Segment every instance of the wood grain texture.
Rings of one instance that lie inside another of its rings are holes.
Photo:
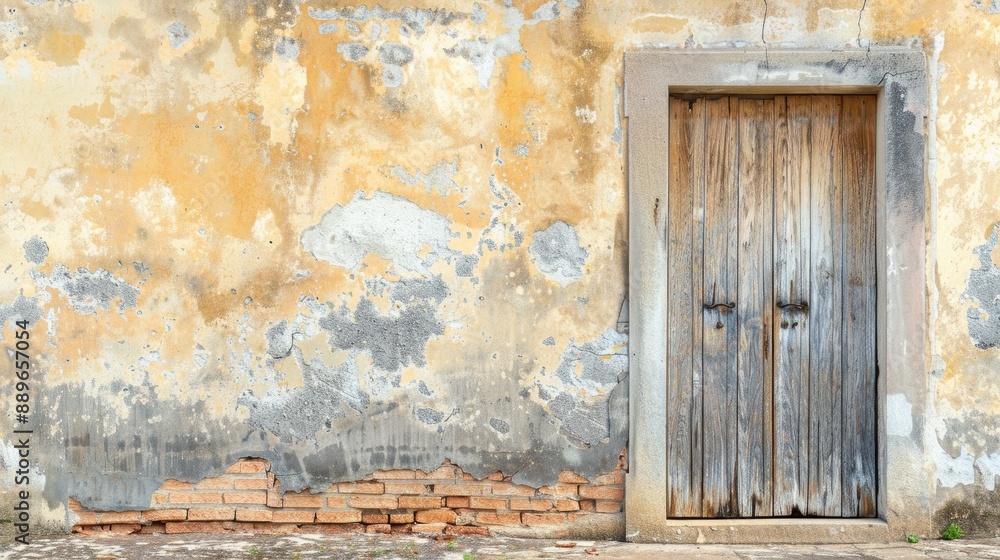
[[[708,517],[731,517],[736,515],[734,481],[737,443],[736,439],[737,415],[737,314],[730,310],[702,310],[703,329],[703,516]],[[718,302],[735,302],[737,266],[737,222],[736,215],[738,203],[737,162],[737,127],[731,115],[736,115],[738,102],[734,97],[707,101],[706,193],[704,224],[704,263],[702,289],[707,299],[715,297]]]
[[[810,126],[811,96],[791,96],[776,99],[777,117],[775,151],[775,236],[774,272],[776,301],[785,303],[809,301],[809,235],[810,199],[809,195],[810,153],[808,142]],[[809,369],[809,316],[807,311],[787,309],[778,311],[774,322],[775,358],[774,386],[775,398],[775,435],[774,512],[776,516],[803,514],[807,511],[809,431],[808,373]]]
[[[808,515],[837,517],[841,515],[841,423],[842,279],[842,250],[841,233],[842,207],[838,118],[841,104],[840,98],[832,96],[815,96],[812,101],[811,168],[811,215],[810,226],[811,246],[810,317],[810,489]]]
[[[700,443],[696,442],[700,426],[700,411],[697,426],[692,422],[695,409],[694,376],[695,346],[693,337],[695,317],[693,310],[697,303],[693,283],[692,248],[694,221],[694,190],[703,182],[705,129],[704,100],[686,101],[674,98],[670,102],[670,131],[671,141],[668,230],[668,284],[667,325],[668,375],[667,478],[668,484],[667,515],[673,517],[697,517],[701,515],[701,480],[700,459],[696,471],[692,459],[693,450],[700,450]],[[699,340],[697,350],[699,363],[701,350]]]
[[[876,477],[875,471],[877,446],[875,420],[876,309],[875,242],[875,207],[874,160],[875,140],[874,113],[877,99],[873,96],[844,96],[841,121],[844,220],[843,233],[844,266],[843,337],[842,479],[842,516],[847,517],[869,517],[875,515]]]
[[[769,439],[766,434],[770,429],[765,423],[770,411],[764,411],[769,401],[766,383],[770,378],[770,352],[767,325],[770,300],[764,276],[770,277],[771,268],[766,247],[771,245],[770,228],[771,135],[769,129],[773,123],[773,100],[739,99],[739,182],[737,303],[738,325],[738,395],[737,512],[742,517],[771,516],[770,472],[766,472]]]

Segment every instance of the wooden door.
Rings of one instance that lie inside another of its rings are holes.
[[[668,517],[770,517],[791,516],[870,517],[876,516],[876,412],[875,95],[670,98],[670,179],[668,199],[667,476]]]

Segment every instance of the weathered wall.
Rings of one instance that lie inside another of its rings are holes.
[[[4,346],[10,347],[16,317],[31,320],[35,486],[45,497],[32,503],[37,528],[66,529],[70,496],[98,510],[144,507],[163,480],[215,476],[242,456],[267,458],[286,489],[319,488],[388,468],[433,469],[447,458],[478,478],[499,470],[533,486],[551,483],[564,468],[589,476],[613,470],[627,436],[626,328],[618,322],[626,287],[626,199],[620,110],[622,53],[638,46],[756,48],[861,48],[877,45],[923,45],[931,65],[928,254],[931,391],[923,401],[889,394],[887,413],[890,435],[910,436],[926,450],[927,484],[936,488],[942,511],[964,515],[979,507],[1000,526],[996,480],[1000,472],[1000,330],[997,172],[1000,164],[1000,9],[995,2],[583,2],[563,0],[504,3],[410,0],[364,4],[280,1],[118,2],[6,1],[0,27],[0,101],[5,110],[0,181],[4,193],[0,306]],[[14,464],[13,401],[4,399],[0,430],[5,473]],[[914,434],[912,417],[927,413],[932,429]],[[12,377],[3,376],[0,395],[12,394]],[[9,505],[12,476],[0,481]]]

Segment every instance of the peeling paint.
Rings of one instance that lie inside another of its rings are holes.
[[[423,184],[427,193],[436,192],[441,196],[446,196],[452,189],[461,190],[460,186],[456,183],[453,177],[458,173],[458,157],[448,161],[443,160],[435,164],[426,172],[417,169],[412,174],[400,165],[393,166],[392,171],[397,178],[408,186],[415,186],[419,184]]]

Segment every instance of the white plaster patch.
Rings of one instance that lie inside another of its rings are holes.
[[[975,466],[980,472],[983,478],[983,483],[987,490],[992,492],[996,487],[996,480],[1000,475],[1000,450],[996,453],[991,455],[984,454],[976,459]]]
[[[587,124],[592,124],[596,122],[597,118],[597,113],[588,106],[583,107],[576,107],[575,111],[575,115],[580,122]]]
[[[936,439],[934,444],[930,450],[937,468],[937,479],[943,487],[951,488],[961,484],[973,484],[975,480],[975,459],[968,451],[964,445],[958,457],[953,457],[944,450]]]
[[[423,209],[409,200],[378,191],[368,198],[359,190],[346,206],[336,205],[325,214],[319,223],[304,230],[301,237],[302,247],[317,259],[350,270],[356,270],[367,253],[375,253],[404,269],[426,275],[430,274],[427,266],[441,254],[451,254],[447,244],[451,236],[450,223],[446,218],[430,210]],[[426,246],[431,250],[426,260],[419,256]]]
[[[904,394],[893,394],[886,397],[886,425],[888,435],[893,436],[909,437],[911,435],[913,426],[912,419],[912,404],[908,402]]]

